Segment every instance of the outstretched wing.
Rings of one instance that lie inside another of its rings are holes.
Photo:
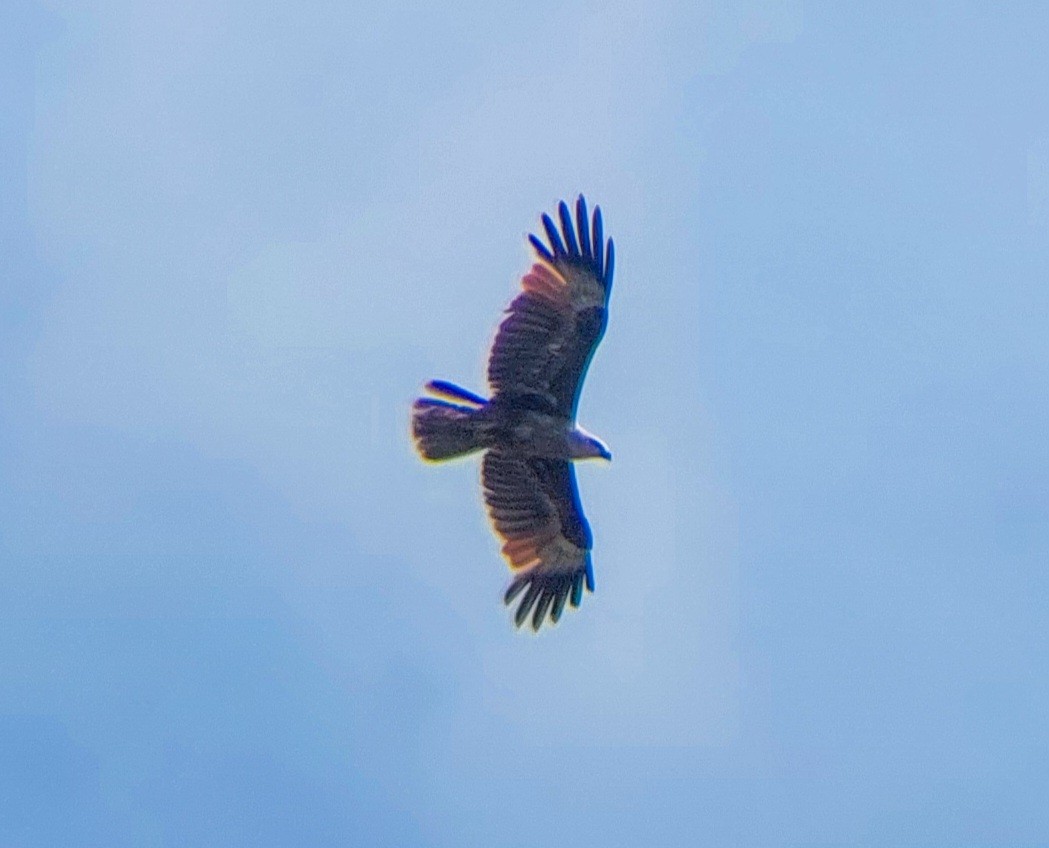
[[[576,608],[580,604],[584,587],[593,592],[591,559],[592,535],[580,505],[573,468],[568,461],[535,458],[522,459],[490,450],[483,456],[482,475],[485,503],[496,532],[503,541],[502,551],[515,575],[503,598],[508,605],[524,591],[515,614],[515,625],[520,626],[532,614],[532,628],[538,630],[549,613],[550,622],[558,622],[567,601]]]
[[[538,259],[522,280],[523,291],[511,303],[497,333],[489,359],[488,378],[493,394],[538,397],[544,405],[573,419],[586,370],[605,329],[614,262],[614,246],[611,238],[605,243],[600,207],[596,207],[591,221],[581,194],[577,200],[575,223],[565,202],[559,203],[560,231],[548,214],[541,218],[550,245],[534,235],[528,236]]]

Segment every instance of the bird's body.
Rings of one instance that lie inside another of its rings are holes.
[[[495,449],[510,457],[519,458],[539,457],[551,459],[574,460],[604,455],[593,437],[565,416],[520,405],[515,399],[497,395],[474,412],[471,422],[476,429],[477,447]]]
[[[575,424],[579,392],[591,358],[605,328],[614,254],[611,239],[605,245],[600,208],[595,208],[592,223],[581,196],[576,206],[575,226],[566,204],[560,203],[561,232],[546,214],[542,219],[550,245],[530,235],[538,259],[522,280],[522,291],[511,303],[497,333],[489,360],[488,375],[493,394],[489,400],[444,380],[427,383],[428,396],[415,400],[412,413],[413,434],[422,457],[435,462],[483,451],[482,476],[486,506],[495,529],[504,542],[502,550],[516,575],[505,595],[508,604],[524,591],[514,621],[520,626],[530,615],[537,631],[548,614],[556,623],[567,600],[578,607],[584,588],[593,591],[591,559],[592,536],[579,501],[572,463],[585,458],[611,458],[606,446]]]

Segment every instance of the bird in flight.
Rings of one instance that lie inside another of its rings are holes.
[[[541,217],[547,240],[529,235],[536,261],[520,281],[522,290],[509,304],[490,351],[487,374],[492,397],[486,399],[447,381],[435,380],[425,384],[428,395],[417,399],[412,406],[412,431],[419,452],[425,460],[442,461],[482,451],[482,484],[485,506],[514,577],[503,598],[508,606],[521,596],[514,618],[518,628],[531,617],[531,626],[537,632],[546,620],[557,623],[567,602],[578,608],[584,591],[594,591],[591,557],[592,535],[581,506],[572,462],[589,458],[612,459],[606,446],[575,423],[581,387],[595,350],[605,330],[614,263],[614,243],[604,238],[601,211],[596,206],[591,220],[582,194],[575,205],[575,220],[566,202],[559,203],[560,229],[548,214]]]

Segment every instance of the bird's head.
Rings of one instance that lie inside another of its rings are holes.
[[[607,447],[601,440],[579,427],[575,427],[569,434],[569,446],[572,459],[599,458],[610,461],[612,457]]]

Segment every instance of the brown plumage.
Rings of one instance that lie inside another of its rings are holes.
[[[511,302],[497,332],[489,358],[488,379],[493,396],[488,400],[443,380],[426,384],[430,396],[417,399],[412,409],[413,434],[422,457],[435,462],[483,450],[482,479],[485,505],[514,576],[504,598],[508,605],[523,593],[514,618],[518,627],[530,617],[536,631],[546,619],[557,622],[567,601],[578,607],[584,590],[593,591],[592,534],[581,507],[572,462],[589,457],[611,458],[605,446],[574,424],[580,389],[596,346],[604,333],[615,251],[611,239],[605,242],[600,208],[590,218],[582,195],[576,203],[575,222],[565,202],[559,204],[560,230],[548,215],[541,216],[548,243],[529,235],[537,259],[522,279],[522,292]]]

